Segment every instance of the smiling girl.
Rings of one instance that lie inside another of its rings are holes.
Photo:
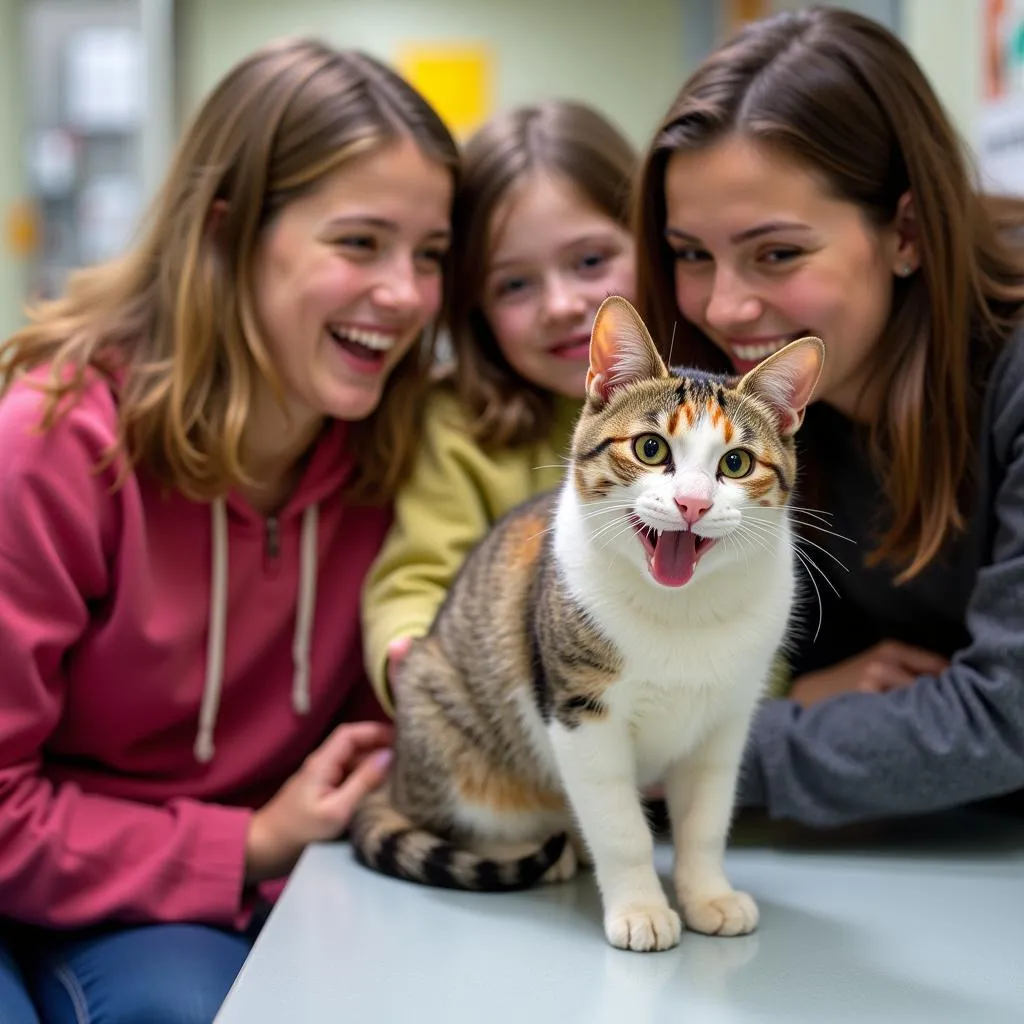
[[[1000,226],[1024,224],[1020,203],[989,201],[974,188],[960,142],[924,76],[904,46],[883,27],[849,12],[819,7],[757,22],[708,58],[683,87],[652,143],[643,171],[638,260],[643,309],[666,346],[675,326],[674,361],[742,373],[792,339],[812,333],[826,342],[824,368],[798,438],[802,444],[804,556],[813,556],[832,583],[817,582],[824,608],[817,637],[817,608],[807,607],[794,639],[792,699],[766,702],[753,727],[740,803],[766,806],[770,815],[822,826],[944,808],[1024,789],[1024,260]]]
[[[188,128],[142,239],[122,260],[78,273],[64,297],[35,311],[32,322],[0,348],[0,648],[0,905],[10,942],[0,941],[0,1003],[5,1021],[210,1022],[252,943],[252,927],[307,843],[339,836],[359,799],[382,779],[390,733],[363,673],[358,603],[362,581],[390,523],[389,499],[410,464],[431,323],[439,311],[457,163],[455,145],[433,110],[398,76],[372,59],[307,40],[267,46],[227,73]]]
[[[567,444],[584,396],[591,328],[597,309],[608,294],[634,295],[633,247],[627,223],[635,156],[630,145],[613,126],[592,109],[575,103],[553,102],[509,111],[488,123],[468,142],[464,152],[464,177],[455,203],[451,312],[455,366],[433,394],[416,465],[397,502],[395,525],[369,578],[364,606],[368,666],[379,696],[388,703],[387,662],[400,658],[411,638],[426,632],[463,558],[494,522],[515,505],[561,481]]]

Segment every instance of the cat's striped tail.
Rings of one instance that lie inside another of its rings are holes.
[[[349,835],[357,860],[371,869],[396,878],[440,888],[489,892],[502,892],[526,889],[538,883],[547,871],[559,861],[567,841],[565,833],[554,835],[530,855],[510,860],[489,859],[463,849],[417,826],[391,805],[388,787],[384,786],[363,800],[351,823]]]

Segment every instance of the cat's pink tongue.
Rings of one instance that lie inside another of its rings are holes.
[[[665,586],[676,587],[686,584],[692,578],[696,562],[696,536],[692,530],[662,531],[655,548],[651,563],[651,571],[656,581]]]

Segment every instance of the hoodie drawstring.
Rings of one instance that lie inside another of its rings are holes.
[[[195,758],[202,763],[211,762],[215,751],[213,736],[222,690],[226,636],[228,560],[227,511],[224,499],[215,499],[211,506],[212,528],[212,552],[210,610],[205,679],[194,751]],[[311,639],[315,615],[318,552],[318,506],[312,503],[304,512],[302,527],[299,580],[295,631],[293,641],[293,672],[292,705],[297,714],[307,714],[310,708],[310,659]]]
[[[293,641],[293,682],[292,697],[294,710],[300,714],[307,714],[310,709],[310,649],[316,599],[318,548],[318,509],[314,503],[305,510],[302,524],[299,583],[296,626]]]

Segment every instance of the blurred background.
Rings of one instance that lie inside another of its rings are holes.
[[[642,147],[684,78],[710,49],[745,20],[804,4],[776,0],[397,0],[0,0],[0,337],[20,324],[25,298],[58,292],[71,268],[115,255],[128,242],[164,171],[181,126],[219,76],[248,51],[275,37],[313,32],[338,45],[362,48],[396,65],[433,100],[454,131],[462,137],[497,109],[550,96],[584,99],[604,111]],[[920,61],[987,177],[1002,189],[1024,192],[1024,0],[854,0],[840,5],[867,14],[897,31]]]

